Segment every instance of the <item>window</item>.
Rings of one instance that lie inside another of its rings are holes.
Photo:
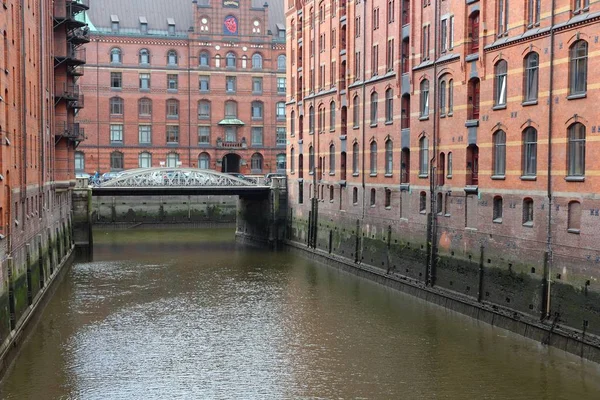
[[[335,145],[333,144],[331,144],[329,150],[329,163],[330,169],[329,171],[331,176],[332,175],[335,173]]]
[[[253,101],[251,104],[251,113],[252,119],[256,119],[255,120],[264,118],[263,117],[263,103],[260,101]]]
[[[523,225],[531,226],[533,225],[534,209],[534,204],[532,199],[531,198],[527,198],[523,200]]]
[[[208,153],[204,152],[200,154],[198,160],[198,167],[201,169],[210,169],[210,157]]]
[[[448,108],[447,113],[449,116],[453,114],[453,79],[450,79],[448,83]]]
[[[234,53],[232,52],[228,52],[225,57],[226,67],[231,68],[235,68],[236,66],[236,57]]]
[[[263,67],[263,63],[262,56],[258,53],[254,53],[252,56],[252,68],[255,69],[262,69]]]
[[[252,127],[251,130],[251,144],[254,146],[262,146],[263,144],[263,128],[261,127]]]
[[[392,140],[388,139],[385,144],[385,174],[388,175],[392,175],[393,171],[393,144]]]
[[[358,202],[358,189],[359,188],[355,187],[353,189],[353,203],[355,206]]]
[[[427,80],[423,80],[420,85],[420,111],[421,117],[427,117],[429,113],[429,81]]]
[[[110,124],[110,140],[111,144],[122,144],[123,142],[123,125],[121,124]]]
[[[276,155],[276,169],[278,173],[285,173],[286,171],[286,155],[281,153]]]
[[[167,89],[176,91],[178,88],[178,75],[174,74],[168,74],[167,77]]]
[[[359,147],[358,143],[354,143],[353,146],[353,153],[352,162],[353,160],[352,170],[354,175],[358,175],[359,173]]]
[[[286,56],[284,55],[279,55],[277,59],[277,69],[280,71],[285,71],[286,67]]]
[[[408,129],[410,126],[410,95],[406,94],[404,94],[401,98],[401,129]]]
[[[113,116],[122,116],[123,114],[124,105],[123,103],[123,99],[118,97],[112,97],[110,100],[110,114]]]
[[[573,233],[579,233],[581,228],[581,213],[582,215],[581,203],[577,201],[571,201],[568,205],[568,232]]]
[[[263,156],[259,153],[254,153],[251,158],[251,169],[253,173],[262,173],[263,165]]]
[[[139,89],[144,90],[149,90],[150,88],[150,74],[144,73],[143,74],[139,74]]]
[[[315,122],[315,118],[314,107],[311,105],[309,109],[309,134],[314,134]]]
[[[198,129],[198,144],[202,144],[205,145],[210,144],[210,126],[199,126]]]
[[[166,101],[167,110],[166,115],[168,119],[175,119],[179,118],[179,104],[178,100],[174,99],[170,99]]]
[[[198,118],[201,119],[210,119],[210,108],[211,110],[210,102],[206,100],[200,100],[198,103]]]
[[[295,135],[296,129],[296,125],[295,112],[293,109],[291,112],[290,121],[290,125],[291,137],[294,137]]]
[[[276,130],[276,145],[279,146],[284,146],[287,144],[286,137],[286,128],[284,127],[277,127]]]
[[[208,76],[204,76],[204,75],[199,77],[199,88],[200,92],[208,92],[210,89],[210,77]]]
[[[479,10],[471,14],[469,18],[469,25],[468,27],[470,43],[469,50],[468,54],[473,54],[478,53],[479,47]]]
[[[85,169],[85,157],[83,152],[77,151],[75,154],[74,165],[75,171],[80,172],[84,171]]]
[[[122,73],[120,72],[111,72],[111,88],[115,89],[119,88],[122,88]]]
[[[525,77],[524,87],[525,91],[524,96],[524,102],[530,102],[537,101],[538,95],[539,67],[539,57],[537,53],[533,52],[526,56],[524,61]]]
[[[442,53],[445,53],[448,49],[448,19],[442,19],[441,22],[440,43],[440,49]]]
[[[394,39],[388,39],[387,43],[386,54],[386,71],[389,72],[393,71],[395,59],[394,58]]]
[[[378,45],[373,45],[371,56],[371,60],[372,64],[371,69],[371,76],[375,76],[378,75]]]
[[[353,101],[353,127],[358,129],[359,125],[360,118],[359,111],[359,98],[358,96],[354,96]]]
[[[169,66],[173,66],[177,65],[178,61],[178,56],[176,52],[177,51],[171,50],[167,53],[167,62]]]
[[[446,81],[444,80],[440,80],[439,93],[439,101],[440,115],[445,117],[446,113]]]
[[[421,39],[422,41],[421,45],[422,57],[422,61],[425,61],[429,59],[430,47],[430,36],[429,38],[430,30],[430,25],[427,25],[422,28],[422,35]]]
[[[112,49],[111,50],[111,63],[122,63],[122,53],[120,49],[118,48],[114,48]]]
[[[502,222],[503,212],[503,200],[501,196],[495,196],[493,200],[493,222],[500,223]]]
[[[450,16],[449,21],[449,50],[452,50],[454,46],[454,42],[453,38],[454,34],[454,16]]]
[[[151,153],[147,152],[141,152],[138,157],[138,162],[139,168],[150,168],[152,164],[152,157]]]
[[[226,92],[230,93],[234,93],[236,90],[236,77],[234,76],[227,76],[226,79]]]
[[[387,20],[388,24],[394,22],[394,16],[395,18],[394,12],[395,10],[394,3],[395,5],[394,0],[388,0],[387,5]]]
[[[500,60],[495,66],[495,106],[505,106],[507,99],[507,62],[504,60]]]
[[[179,141],[179,126],[177,125],[167,125],[166,130],[166,142],[169,143],[178,143]]]
[[[225,104],[225,118],[237,118],[237,103],[234,101],[226,101]]]
[[[244,55],[242,57],[242,63],[241,67],[244,69],[248,68],[247,67],[247,57],[248,56]]]
[[[494,133],[493,138],[493,175],[498,176],[504,176],[506,171],[506,136],[504,131],[499,130]]]
[[[578,40],[570,48],[570,72],[569,94],[572,95],[581,95],[586,93],[587,89],[587,70],[588,48],[587,42],[583,40]]]
[[[438,192],[436,196],[436,203],[435,201],[436,208],[436,212],[438,215],[442,215],[443,213],[443,194],[440,192]]]
[[[285,94],[286,90],[286,78],[284,77],[278,77],[277,80],[277,93],[280,94]]]
[[[124,160],[123,153],[119,152],[112,152],[110,156],[110,165],[111,171],[115,171],[122,170],[124,167]]]
[[[376,189],[372,188],[370,191],[370,206],[373,207],[376,205]]]
[[[175,34],[175,25],[173,24],[168,24],[168,35],[170,36],[174,36]]]
[[[390,208],[391,206],[391,191],[389,188],[385,188],[385,201],[384,205],[386,208]]]
[[[429,163],[428,154],[428,141],[427,137],[421,137],[419,144],[419,177],[428,177],[428,161]]]
[[[424,214],[425,212],[426,214],[427,206],[427,195],[425,191],[421,191],[420,193],[419,200],[419,212]]]
[[[225,142],[234,143],[238,142],[237,141],[237,128],[234,126],[226,126],[225,129]]]
[[[138,100],[138,113],[140,117],[146,117],[151,116],[152,110],[152,102],[149,98],[143,98]]]
[[[447,178],[452,178],[453,161],[452,158],[452,152],[449,152],[447,156]]]
[[[314,167],[315,163],[314,156],[314,150],[312,146],[310,146],[309,149],[309,173],[312,174],[314,173]]]
[[[480,80],[477,78],[473,78],[469,81],[468,88],[468,98],[467,111],[469,120],[479,120],[480,102]]]
[[[371,102],[370,106],[371,110],[371,123],[370,121],[371,126],[377,125],[378,113],[378,96],[377,92],[373,92],[372,94],[371,92]]]
[[[536,176],[537,172],[537,131],[532,127],[528,127],[523,133],[523,148],[522,152],[523,156],[522,163],[523,176]]]
[[[166,166],[169,168],[175,168],[179,166],[179,155],[176,153],[168,153],[166,159]]]
[[[574,8],[573,12],[575,13],[579,13],[583,11],[587,11],[589,8],[589,0],[575,0],[574,4]]]
[[[377,174],[377,144],[374,140],[370,145],[370,173],[373,175]]]
[[[263,90],[263,79],[260,77],[253,77],[252,80],[252,90],[253,94],[261,94]]]
[[[146,65],[148,65],[150,62],[150,54],[148,50],[146,49],[141,49],[139,53],[139,64]]]
[[[586,129],[584,125],[580,123],[575,123],[569,127],[568,132],[568,176],[573,177],[583,177],[585,174],[585,153]]]
[[[330,102],[329,123],[330,127],[330,131],[334,131],[335,130],[336,116],[336,106],[334,101],[332,101]]]
[[[406,147],[402,149],[401,154],[401,174],[400,179],[401,183],[402,183],[406,184],[410,182],[410,149]]]
[[[220,67],[221,56],[217,54],[215,57],[215,67],[218,68]]]
[[[199,66],[202,67],[209,67],[210,65],[210,58],[208,52],[203,51],[200,53],[199,60]]]
[[[138,128],[138,138],[139,144],[149,144],[151,143],[152,131],[152,126],[150,125],[139,125]]]
[[[509,0],[498,0],[498,12],[497,19],[498,25],[497,32],[498,36],[507,35],[508,33],[509,8]]]
[[[148,26],[147,22],[140,22],[140,33],[145,34],[149,33],[148,32]]]
[[[285,102],[277,102],[276,105],[276,116],[277,120],[285,120],[286,115],[286,111]]]
[[[541,0],[527,0],[527,27],[530,28],[534,26],[538,26],[540,22],[540,16]]]

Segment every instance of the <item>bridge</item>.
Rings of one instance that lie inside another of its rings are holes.
[[[175,168],[158,167],[154,168],[144,168],[128,170],[121,173],[116,177],[96,185],[92,185],[92,196],[113,196],[122,195],[126,196],[169,195],[221,195],[260,196],[267,197],[271,188],[272,180],[263,178],[243,178],[232,175],[211,170],[192,168]]]

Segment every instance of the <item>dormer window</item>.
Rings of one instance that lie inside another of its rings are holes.
[[[148,32],[148,24],[147,19],[148,18],[140,16],[142,17],[139,17],[140,27],[140,32],[143,34],[147,34]]]
[[[283,39],[285,39],[286,34],[286,30],[284,25],[279,23],[276,24],[277,30],[277,34],[278,38]]]
[[[111,15],[111,31],[114,33],[118,33],[119,31],[119,19],[117,15]]]
[[[168,26],[168,35],[170,36],[174,36],[175,34],[175,22],[173,18],[167,18]]]

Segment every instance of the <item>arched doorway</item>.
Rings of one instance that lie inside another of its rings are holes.
[[[240,156],[236,154],[232,153],[229,153],[224,156],[222,160],[222,172],[227,173],[239,173],[240,171]]]

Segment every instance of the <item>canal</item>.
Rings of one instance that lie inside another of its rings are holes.
[[[600,367],[572,356],[369,282],[289,253],[273,253],[236,246],[231,229],[205,230],[139,230],[95,232],[94,263],[76,263],[62,281],[16,361],[0,385],[1,399],[202,399],[225,398],[254,399],[319,398],[336,399],[600,399]]]

